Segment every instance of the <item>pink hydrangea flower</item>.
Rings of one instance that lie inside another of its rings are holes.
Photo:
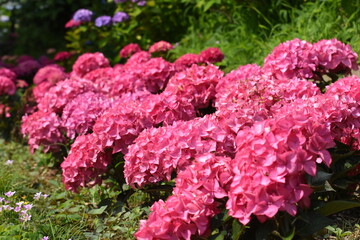
[[[332,122],[331,129],[332,134],[334,138],[338,141],[350,146],[354,149],[359,150],[360,148],[360,123],[359,119],[360,85],[360,78],[356,76],[351,76],[340,79],[331,85],[328,86],[325,95],[328,102],[325,106],[327,110],[327,116],[328,121]]]
[[[174,63],[178,71],[184,70],[194,64],[197,64],[202,62],[200,55],[189,53],[181,56],[177,59],[176,59]]]
[[[119,53],[120,57],[123,58],[127,58],[134,54],[135,53],[140,52],[141,50],[140,46],[138,44],[134,43],[131,43],[122,48],[120,52]]]
[[[103,112],[111,106],[111,100],[102,94],[91,92],[86,92],[81,94],[76,97],[70,102],[65,106],[62,115],[62,125],[66,130],[67,135],[70,139],[74,139],[76,135],[84,135],[90,131],[91,131],[94,124],[97,118],[102,115]]]
[[[230,215],[238,219],[241,223],[246,224],[250,221],[251,215],[256,215],[261,222],[272,217],[279,211],[286,211],[292,215],[296,214],[297,203],[302,201],[308,205],[311,188],[305,184],[304,173],[314,176],[316,172],[316,163],[324,162],[328,166],[332,158],[327,150],[335,145],[331,136],[329,126],[322,117],[317,115],[313,107],[309,106],[308,102],[304,102],[302,107],[296,108],[288,108],[288,112],[283,110],[271,119],[255,123],[252,127],[239,132],[236,139],[237,149],[235,160],[232,164],[232,169],[234,176],[229,193],[229,200],[226,205]]]
[[[265,58],[263,67],[264,71],[270,74],[278,79],[291,79],[296,77],[304,79],[308,79],[313,77],[313,73],[316,69],[316,65],[314,61],[315,55],[312,44],[300,39],[294,39],[280,44]]]
[[[7,77],[13,81],[14,81],[14,83],[17,78],[17,76],[15,72],[7,68],[0,68],[0,76]]]
[[[71,19],[65,24],[65,28],[71,28],[76,27],[81,25],[83,23],[80,21],[76,21],[72,19]]]
[[[14,95],[16,91],[16,87],[14,82],[9,78],[4,76],[0,76],[0,95]]]
[[[215,88],[219,80],[223,76],[223,72],[213,65],[203,66],[192,65],[191,67],[183,71],[176,74],[170,79],[164,92],[170,94],[176,95],[183,99],[183,101],[187,101],[192,103],[196,109],[208,107],[210,102],[215,98]]]
[[[72,57],[73,55],[73,54],[67,51],[63,51],[56,53],[56,54],[53,59],[54,59],[54,61],[58,62],[62,62]]]
[[[150,60],[151,56],[151,54],[149,52],[145,51],[139,51],[141,52],[137,52],[130,57],[127,61],[125,65],[128,69],[132,69],[130,68],[135,67],[138,65],[146,62]]]
[[[166,52],[174,48],[173,47],[173,46],[169,43],[165,41],[161,41],[157,42],[150,46],[149,51],[148,49],[149,53],[162,52]]]
[[[58,82],[54,87],[50,88],[48,92],[44,96],[44,97],[40,99],[38,106],[39,109],[43,111],[50,111],[58,113],[61,113],[66,104],[80,94],[91,91],[96,92],[98,91],[92,82],[81,79],[76,79],[70,78],[63,81]]]
[[[170,126],[148,129],[141,132],[132,145],[129,146],[129,150],[125,157],[124,175],[127,183],[133,187],[142,187],[147,184],[171,180],[172,173],[178,172],[191,163],[196,156],[205,153],[215,152],[219,155],[226,155],[231,156],[234,151],[234,139],[223,130],[219,125],[214,116],[207,115],[203,118],[198,118],[188,121],[176,121]]]
[[[193,106],[186,102],[181,102],[176,96],[154,95],[150,95],[141,102],[135,101],[122,104],[119,101],[113,105],[114,107],[105,112],[96,122],[93,128],[94,133],[98,134],[101,141],[103,141],[103,145],[108,147],[113,146],[114,153],[121,151],[126,154],[128,145],[130,145],[142,130],[161,124],[167,125],[172,123],[177,120],[189,120],[195,117],[195,112]]]
[[[37,85],[32,89],[32,93],[34,97],[36,102],[39,103],[41,100],[49,90],[50,88],[54,86],[51,82],[49,82],[45,81]]]
[[[346,45],[336,39],[332,39],[328,40],[321,40],[314,44],[314,50],[316,54],[316,62],[319,67],[319,71],[329,71],[334,73],[343,72],[350,73],[351,70],[358,70],[358,66],[357,63],[358,59],[358,55],[353,51],[350,45]]]
[[[206,62],[213,63],[220,62],[224,59],[224,55],[219,48],[210,47],[200,52],[200,57],[202,62]]]
[[[37,73],[35,75],[33,79],[34,84],[38,85],[39,84],[45,81],[49,82],[54,85],[58,82],[64,80],[67,76],[67,75],[64,71],[64,70],[61,66],[53,64],[54,65],[49,65],[39,69]]]
[[[95,52],[97,53],[86,53],[81,55],[75,62],[73,66],[73,70],[74,74],[80,77],[82,77],[87,73],[99,68],[103,68],[108,67],[110,66],[109,61],[107,58],[105,58],[103,54],[99,52]]]
[[[320,94],[319,88],[313,83],[301,79],[281,80],[276,79],[270,76],[265,75],[258,65],[246,65],[240,67],[236,70],[232,71],[220,80],[216,88],[216,97],[215,106],[218,111],[216,114],[224,126],[228,126],[228,130],[236,135],[239,130],[247,126],[251,126],[254,122],[264,120],[271,116],[276,109],[281,107],[285,104],[293,101],[298,98],[305,99]]]
[[[61,132],[62,128],[60,118],[53,112],[47,112],[39,111],[30,115],[22,117],[21,133],[28,138],[28,143],[30,147],[31,152],[33,152],[41,146],[43,146],[45,152],[51,151],[54,152],[58,151],[60,148],[59,143],[63,143],[65,140]]]
[[[29,85],[26,81],[19,79],[17,79],[15,83],[16,83],[16,87],[19,88],[25,88],[29,86]]]
[[[157,93],[158,91],[163,89],[166,85],[168,81],[173,75],[175,73],[175,69],[173,64],[164,60],[163,58],[153,58],[148,61],[140,65],[139,71],[135,72],[134,70],[130,72],[132,72],[137,74],[139,78],[141,78],[143,82],[146,87],[146,89],[152,93]]]
[[[102,148],[101,144],[95,134],[90,134],[77,137],[74,143],[72,144],[70,152],[67,158],[62,162],[61,166],[62,170],[63,182],[65,185],[66,189],[76,192],[79,187],[92,186],[101,183],[101,179],[100,174],[107,172],[107,167],[111,161],[111,151]]]
[[[231,178],[230,158],[216,157],[213,154],[199,155],[192,164],[179,174],[176,180],[176,186],[173,191],[174,195],[170,196],[165,202],[161,200],[153,204],[148,220],[142,220],[140,223],[140,228],[135,237],[142,240],[151,239],[183,239],[190,240],[192,235],[199,236],[204,236],[209,228],[210,219],[218,213],[216,198],[224,198],[227,194],[227,189],[232,177]]]

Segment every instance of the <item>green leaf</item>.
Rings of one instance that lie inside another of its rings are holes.
[[[325,227],[332,224],[333,222],[332,220],[316,212],[304,212],[299,215],[297,220],[295,224],[296,229],[296,233],[300,236],[309,236],[319,231]]]
[[[68,209],[67,211],[71,213],[79,212],[83,206],[81,205],[79,205]]]
[[[310,178],[310,184],[313,186],[317,186],[325,184],[325,181],[329,180],[333,174],[332,173],[328,173],[320,170],[316,174],[316,176]]]
[[[245,230],[245,226],[241,225],[237,219],[234,219],[232,223],[232,239],[235,240],[239,239],[242,234],[243,234]]]
[[[290,235],[283,237],[285,236],[281,236],[282,240],[292,240],[294,238],[295,234],[295,228],[293,228],[291,233],[290,234]]]
[[[102,206],[101,208],[97,209],[93,209],[88,212],[88,214],[97,215],[99,215],[103,213],[107,207],[108,206]]]
[[[60,192],[62,193],[55,194],[51,196],[51,199],[57,199],[55,200],[64,199],[66,198],[66,192]]]
[[[345,210],[353,208],[360,207],[360,202],[356,201],[337,200],[337,201],[328,202],[318,209],[317,208],[317,212],[325,216],[328,216]]]
[[[224,240],[227,233],[226,231],[221,231],[218,235],[214,240]]]

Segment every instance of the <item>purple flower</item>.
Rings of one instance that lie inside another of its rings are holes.
[[[4,194],[8,197],[10,197],[14,195],[15,193],[15,191],[11,192],[11,191],[7,192]]]
[[[141,0],[137,2],[137,5],[140,6],[145,6],[146,4],[146,0]]]
[[[112,20],[114,24],[122,22],[129,19],[130,18],[128,14],[124,12],[119,12],[115,13],[112,19]]]
[[[35,193],[33,198],[36,200],[39,200],[41,196],[42,192],[37,192],[39,193]]]
[[[105,26],[109,26],[111,24],[112,18],[109,16],[101,16],[97,18],[96,18],[95,22],[95,26],[100,27]]]
[[[12,165],[13,164],[13,160],[7,160],[5,163],[5,165]]]
[[[127,1],[125,0],[114,0],[114,1],[116,4],[121,3],[123,3]]]
[[[73,19],[74,21],[87,22],[91,21],[91,20],[93,13],[93,12],[87,9],[81,9],[77,10],[74,14]]]

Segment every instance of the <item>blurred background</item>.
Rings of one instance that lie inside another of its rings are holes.
[[[36,57],[62,51],[72,51],[78,53],[101,51],[114,63],[119,61],[118,52],[122,47],[131,42],[138,43],[144,50],[153,43],[162,40],[168,41],[176,46],[172,53],[174,57],[191,52],[196,53],[208,47],[218,47],[223,51],[226,57],[222,64],[228,69],[248,63],[255,63],[262,64],[262,60],[276,45],[287,40],[298,38],[312,42],[322,39],[328,39],[335,38],[352,46],[355,52],[360,52],[360,2],[356,0],[277,0],[273,1],[251,0],[159,0],[138,1],[102,0],[95,1],[87,0],[0,0],[0,55],[29,55]],[[100,16],[113,16],[118,12],[125,12],[130,17],[115,24],[96,26],[95,21]],[[78,9],[86,9],[92,12],[91,20],[72,26],[70,21]]]

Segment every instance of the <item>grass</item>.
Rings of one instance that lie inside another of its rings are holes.
[[[189,52],[197,53],[208,47],[218,47],[224,52],[225,58],[221,64],[227,72],[236,68],[241,65],[252,63],[262,64],[264,59],[272,50],[276,46],[282,42],[296,38],[299,38],[311,42],[315,42],[321,39],[330,39],[335,38],[347,44],[350,44],[355,52],[360,52],[360,1],[354,1],[336,0],[330,1],[326,0],[320,1],[304,1],[301,5],[290,4],[290,1],[278,0],[266,4],[273,4],[268,6],[262,1],[246,1],[242,4],[237,4],[232,1],[228,5],[224,4],[215,7],[204,14],[200,18],[192,19],[192,23],[187,34],[179,41],[179,45],[173,51],[177,57]]]
[[[10,198],[12,206],[21,201],[34,205],[31,211],[31,220],[27,222],[20,222],[18,213],[11,211],[0,211],[0,239],[25,239],[38,240],[45,236],[54,239],[62,240],[67,239],[87,239],[91,240],[120,239],[131,239],[138,228],[139,220],[145,217],[148,213],[148,207],[140,206],[146,197],[141,192],[132,196],[131,205],[127,206],[118,196],[121,191],[117,185],[110,187],[111,181],[105,181],[104,185],[95,187],[91,189],[85,189],[78,194],[71,193],[65,190],[61,182],[61,172],[55,168],[50,167],[53,160],[51,155],[38,153],[30,154],[27,146],[13,142],[0,141],[0,196],[4,197],[4,193],[11,191],[17,192]],[[50,195],[47,199],[34,200],[34,194],[40,192]],[[10,166],[5,163],[8,159],[14,160]]]

